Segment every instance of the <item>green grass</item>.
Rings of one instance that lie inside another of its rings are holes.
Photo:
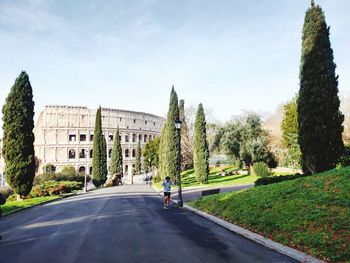
[[[187,187],[220,186],[229,186],[249,184],[253,184],[259,177],[252,175],[234,175],[222,176],[217,173],[224,172],[230,172],[236,170],[235,166],[217,167],[210,167],[210,173],[208,179],[208,184],[201,184],[197,182],[194,173],[194,169],[190,169],[182,172],[181,174],[182,178],[182,187],[186,188]],[[155,187],[161,188],[162,181],[155,183]],[[288,173],[273,173],[272,176],[276,176]]]
[[[350,261],[350,166],[337,170],[333,170],[316,175],[270,185],[257,187],[240,192],[235,192],[209,196],[189,204],[193,206],[268,237],[278,242],[288,245],[326,260],[336,262]]]
[[[5,215],[6,214],[11,213],[17,210],[35,205],[41,203],[51,200],[59,198],[61,196],[48,196],[46,197],[42,197],[26,199],[22,201],[10,201],[6,202],[2,207],[1,205],[1,209]]]

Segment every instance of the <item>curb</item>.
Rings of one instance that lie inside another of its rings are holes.
[[[215,223],[235,233],[245,237],[262,245],[266,247],[276,251],[289,257],[304,263],[308,262],[313,263],[322,263],[326,262],[304,253],[295,249],[281,244],[277,242],[260,235],[241,227],[228,222],[222,219],[212,215],[208,213],[192,207],[184,203],[184,208],[185,208],[205,218],[210,220]]]
[[[34,207],[50,203],[57,201],[73,196],[77,195],[77,193],[70,193],[72,194],[68,194],[55,199],[50,200],[36,204],[35,204],[31,206],[20,208],[12,211],[8,213],[2,215],[3,218],[8,217],[23,211]]]

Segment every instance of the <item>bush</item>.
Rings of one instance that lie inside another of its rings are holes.
[[[266,163],[262,162],[258,162],[254,163],[253,167],[253,171],[256,176],[263,177],[268,177],[270,175],[270,171],[268,165]]]
[[[350,145],[346,145],[345,144],[344,149],[342,156],[340,158],[338,166],[339,167],[341,168],[342,167],[350,166]]]
[[[14,194],[14,192],[12,188],[7,186],[3,187],[1,187],[0,190],[1,193],[6,199],[13,194]]]
[[[61,171],[61,174],[68,176],[72,176],[76,175],[76,171],[74,167],[70,165],[66,165],[68,166],[64,166]]]
[[[66,175],[61,173],[45,173],[43,174],[42,174],[35,176],[34,181],[34,185],[38,185],[46,181],[58,181],[56,182],[65,181],[71,181],[84,183],[85,181],[85,175],[83,174]],[[91,180],[90,176],[87,176],[87,180],[88,182]]]
[[[239,169],[242,169],[243,165],[243,163],[240,159],[236,159],[234,163],[235,167]]]
[[[80,182],[64,181],[56,182],[58,181],[46,181],[38,185],[34,186],[30,194],[29,194],[31,198],[47,196],[56,195],[60,195],[66,193],[70,193],[73,191],[82,189],[83,185],[84,184]]]
[[[283,181],[292,180],[303,177],[308,176],[304,174],[295,173],[297,174],[292,175],[278,176],[270,177],[266,177],[260,178],[255,181],[255,186],[265,185],[282,182]]]
[[[157,175],[153,177],[153,182],[156,183],[161,181],[161,177],[158,175]]]

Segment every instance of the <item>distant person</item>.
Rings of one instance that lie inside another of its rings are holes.
[[[0,206],[2,205],[6,203],[6,198],[0,191]],[[2,213],[1,206],[0,209],[0,220],[2,217]],[[0,239],[1,241],[2,237],[0,234]]]
[[[171,180],[169,176],[167,176],[162,184],[162,185],[164,189],[164,198],[163,202],[164,204],[164,209],[168,209],[170,202],[171,190],[171,186],[175,185],[174,184]]]

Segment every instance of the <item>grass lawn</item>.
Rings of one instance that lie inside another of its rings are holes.
[[[244,191],[220,194],[207,197],[189,204],[193,206],[268,237],[276,241],[303,251],[331,262],[350,262],[350,166],[342,169],[337,169],[311,176],[269,185],[252,188]]]
[[[182,187],[187,188],[185,187],[208,186],[232,186],[236,185],[253,184],[259,177],[255,175],[245,175],[247,174],[239,175],[232,175],[222,176],[217,173],[224,172],[229,172],[237,169],[233,166],[227,166],[225,167],[211,167],[208,179],[208,184],[201,184],[197,182],[194,173],[194,169],[190,169],[182,172]],[[163,182],[159,182],[154,185],[158,188],[161,188],[161,183]],[[273,172],[272,176],[281,175],[283,174],[274,174]]]
[[[31,206],[44,202],[55,199],[59,198],[61,196],[49,196],[45,197],[40,197],[36,198],[26,199],[22,201],[8,201],[4,204],[6,205],[1,206],[1,210],[2,210],[4,214],[6,214],[14,212],[16,210]]]

